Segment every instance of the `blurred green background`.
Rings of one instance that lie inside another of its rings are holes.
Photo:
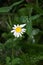
[[[0,65],[43,65],[43,0],[0,0]],[[11,31],[14,24],[17,24],[15,25],[20,24],[26,24],[26,28],[25,26],[26,30],[27,31],[23,34],[22,38],[16,38],[12,35],[14,34],[11,34]]]

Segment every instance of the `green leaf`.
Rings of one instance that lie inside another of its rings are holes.
[[[11,6],[7,7],[1,7],[0,9],[0,13],[6,13],[10,11],[13,7],[14,6],[15,6],[23,2],[23,0],[12,4]]]
[[[8,63],[10,61],[10,57],[6,57],[6,62]]]
[[[43,56],[39,55],[37,56],[36,54],[35,56],[31,56],[30,59],[31,63],[36,64],[39,60],[43,59]]]
[[[37,35],[39,33],[39,29],[35,29],[32,31],[32,35]]]
[[[33,7],[29,4],[25,4],[27,12],[28,12],[28,16],[30,17],[32,13],[33,9]]]
[[[21,62],[20,58],[14,58],[16,59],[12,59],[12,65],[20,64],[20,60]]]
[[[32,29],[32,21],[31,20],[27,20],[27,24],[26,29],[28,31],[26,31],[29,36],[31,37]]]
[[[26,23],[27,23],[28,16],[21,16],[20,19],[21,22]]]
[[[35,4],[30,3],[25,6],[28,6],[28,8],[31,7],[33,7],[34,10],[38,13],[43,15],[43,9],[41,9],[38,5],[37,3],[37,5]]]
[[[18,10],[18,14],[24,16],[29,16],[30,18],[33,8],[29,6],[29,7],[25,5],[25,7],[21,8]]]
[[[4,46],[1,42],[0,44],[0,51],[2,51],[4,47]]]
[[[0,13],[3,12],[9,12],[10,8],[9,10],[10,7],[1,7],[0,9]]]
[[[43,10],[39,7],[38,7],[35,5],[33,5],[34,10],[36,10],[36,12],[43,15]]]
[[[10,62],[10,57],[6,57],[6,65],[11,65]]]
[[[26,9],[27,8],[22,8],[18,10],[18,14],[21,16],[21,15],[24,16],[28,15],[28,13]]]
[[[41,15],[40,14],[38,15],[39,14],[32,16],[28,19],[33,20],[34,20],[40,17]]]

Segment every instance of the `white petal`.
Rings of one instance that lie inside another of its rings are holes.
[[[16,31],[14,30],[12,30],[11,33]]]
[[[23,37],[21,36],[23,35],[19,34],[20,37]]]
[[[16,33],[16,34],[17,39],[20,35],[19,33]]]
[[[17,28],[18,27],[21,25],[17,24]]]
[[[15,27],[12,27],[12,29],[15,29]]]
[[[26,30],[24,27],[21,31],[21,32],[18,33],[18,31],[17,33],[15,29],[18,27],[22,27],[21,28],[25,26],[26,24],[19,25],[18,23],[18,25],[14,25],[14,27],[11,27],[14,29],[10,31],[13,32],[13,35],[18,38],[18,37],[22,37],[23,32],[27,31]]]
[[[15,24],[13,28],[12,26],[12,29],[16,29],[17,26]]]
[[[13,26],[16,27],[16,25]]]
[[[22,25],[19,26],[22,27],[26,26],[26,24],[22,24]]]
[[[19,33],[14,32],[14,34],[13,35],[18,38],[20,35]]]
[[[23,32],[25,32],[27,30],[23,28],[22,31]]]
[[[15,31],[13,35],[16,37],[17,35]]]
[[[22,30],[20,33],[23,34]]]

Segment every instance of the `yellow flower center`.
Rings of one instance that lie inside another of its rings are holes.
[[[17,27],[16,30],[16,32],[21,32],[21,27]]]

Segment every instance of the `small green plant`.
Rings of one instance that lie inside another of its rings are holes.
[[[10,7],[4,7],[0,8],[0,12],[3,12],[4,13],[4,17],[2,14],[2,17],[0,19],[2,19],[2,21],[0,25],[1,25],[0,28],[0,35],[1,33],[0,38],[0,65],[38,65],[38,62],[41,60],[43,60],[43,11],[39,6],[38,4],[41,4],[37,2],[39,1],[35,0],[37,1],[35,3],[37,4],[31,3],[22,3],[25,1],[20,1],[11,5]],[[8,12],[9,13],[11,9],[12,11],[12,9],[14,6],[17,7],[16,10],[16,12],[13,12],[9,14],[5,14]],[[20,4],[24,4],[24,7],[19,8]]]

